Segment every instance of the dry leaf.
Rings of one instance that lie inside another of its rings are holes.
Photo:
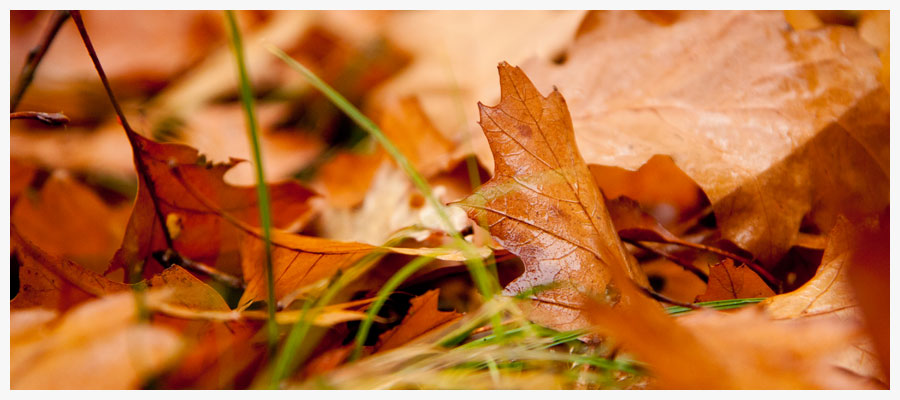
[[[802,217],[812,211],[811,220],[822,230],[827,230],[841,208],[862,212],[880,211],[888,202],[888,95],[877,79],[881,65],[872,50],[852,29],[835,25],[812,31],[788,31],[781,12],[682,12],[672,25],[633,24],[631,30],[610,32],[614,25],[601,25],[580,37],[573,45],[563,66],[532,62],[525,67],[541,89],[557,85],[569,100],[578,144],[587,162],[636,169],[655,154],[666,154],[705,190],[724,236],[771,266],[794,244]],[[490,165],[486,147],[480,146],[478,158]]]
[[[64,171],[55,171],[34,196],[26,196],[16,203],[11,215],[11,220],[23,237],[46,252],[67,258],[95,272],[101,273],[106,270],[110,260],[121,242],[128,216],[128,209],[113,208],[105,204],[101,198],[89,188],[75,180]]]
[[[776,295],[758,275],[745,265],[735,266],[732,259],[726,259],[721,262],[710,267],[709,280],[706,291],[697,297],[696,301],[701,302],[730,299],[751,298],[770,297]]]
[[[379,336],[379,342],[375,345],[376,351],[384,351],[401,346],[435,329],[459,319],[462,315],[454,311],[444,312],[438,310],[439,288],[428,292],[411,300],[411,306],[407,314],[399,325]]]
[[[520,69],[501,62],[499,68],[501,87],[501,101],[496,107],[480,105],[482,126],[491,146],[495,161],[495,176],[471,196],[459,203],[473,219],[489,226],[492,236],[506,249],[520,257],[525,264],[525,273],[504,288],[504,294],[513,295],[543,285],[558,284],[563,286],[536,293],[529,315],[533,321],[558,330],[580,329],[588,326],[580,311],[591,297],[607,298],[613,304],[617,303],[619,289],[611,285],[610,269],[619,270],[641,284],[647,284],[642,272],[629,261],[592,176],[577,149],[566,103],[561,94],[554,90],[547,98],[541,95]]]
[[[174,250],[184,257],[216,267],[230,273],[236,273],[238,262],[239,230],[220,217],[215,210],[211,210],[204,202],[212,202],[217,208],[252,226],[259,226],[256,189],[252,187],[238,187],[225,184],[223,176],[238,160],[220,164],[208,163],[195,149],[182,145],[157,143],[131,132],[127,132],[136,142],[135,165],[139,172],[139,187],[136,203],[121,247],[110,266],[111,270],[122,268],[129,272],[134,268],[142,269],[147,277],[162,269],[151,254],[168,248],[159,218],[165,218]],[[273,227],[289,228],[305,222],[311,215],[312,209],[307,202],[315,193],[294,182],[285,182],[269,186]],[[147,182],[140,172],[142,164],[146,165],[146,172],[151,182]]]
[[[179,335],[167,329],[138,322],[136,316],[135,294],[129,292],[112,295],[88,302],[70,311],[40,339],[24,343],[11,342],[10,353],[10,381],[13,389],[137,389],[148,379],[165,368],[176,356],[181,346]],[[44,313],[39,310],[14,311],[11,315],[22,313]],[[157,298],[165,295],[158,292],[148,294],[148,298]],[[10,321],[22,320],[19,316]]]
[[[827,317],[832,317],[860,325],[863,321],[863,316],[860,310],[853,287],[849,279],[849,270],[866,266],[852,264],[852,257],[857,244],[856,237],[863,228],[853,226],[847,219],[840,217],[829,234],[821,265],[813,278],[795,291],[772,297],[762,303],[770,315],[776,319],[817,319]],[[886,381],[886,375],[882,372],[870,339],[862,338],[850,343],[845,353],[841,355],[841,365],[860,375]]]
[[[110,280],[71,261],[49,254],[22,237],[14,224],[11,230],[11,242],[13,251],[18,257],[21,264],[19,270],[20,290],[10,303],[10,309],[19,309],[37,307],[62,311],[91,298],[129,289],[128,285]]]
[[[630,171],[622,168],[597,165],[588,165],[606,199],[613,199],[623,196],[633,199],[649,210],[652,215],[665,226],[671,226],[700,211],[708,202],[699,186],[675,165],[671,157],[657,155],[652,157],[636,171]]]

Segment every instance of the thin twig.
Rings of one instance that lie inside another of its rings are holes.
[[[11,112],[15,111],[28,87],[30,86],[38,66],[55,38],[62,25],[69,18],[69,11],[61,10],[54,13],[42,38],[38,45],[29,52],[24,65],[20,73],[17,87],[14,93],[11,97]]]
[[[219,282],[234,288],[241,289],[245,289],[245,284],[242,279],[218,270],[203,263],[191,260],[182,256],[173,249],[168,249],[164,251],[155,252],[153,255],[162,266],[167,267],[173,265],[177,265],[192,270],[200,272]]]
[[[164,217],[159,207],[158,201],[156,197],[155,184],[151,178],[146,165],[141,154],[141,146],[138,140],[138,135],[129,125],[126,117],[117,101],[87,32],[81,15],[79,10],[72,10],[70,13],[74,23],[75,23],[96,70],[110,100],[132,148],[134,161],[139,175],[149,190],[155,213],[157,216],[160,227],[163,232],[167,248],[174,249],[172,237],[169,231]]]
[[[33,111],[21,111],[17,112],[10,112],[10,120],[23,119],[30,119],[39,121],[51,126],[59,126],[67,124],[70,121],[68,117],[62,113],[49,113]]]
[[[678,257],[672,255],[667,252],[655,249],[639,241],[623,239],[625,241],[641,249],[665,258],[682,267],[692,273],[703,281],[707,283],[709,278],[705,271],[704,271],[692,264],[686,262]]]
[[[644,293],[658,301],[692,309],[700,309],[701,307],[694,304],[681,302],[667,297],[652,290],[643,286],[637,285]]]

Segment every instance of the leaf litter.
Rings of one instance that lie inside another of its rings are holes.
[[[885,12],[522,12],[503,14],[508,29],[497,29],[499,14],[476,12],[268,12],[237,12],[247,39],[251,79],[264,119],[262,135],[273,215],[272,252],[278,347],[297,349],[276,387],[316,389],[587,388],[889,388],[886,312],[887,261],[889,24]],[[85,22],[115,89],[114,115],[98,85],[83,89],[95,69],[84,60],[79,37],[65,27],[19,108],[63,109],[78,140],[28,120],[11,121],[11,247],[14,297],[11,301],[11,387],[16,388],[253,388],[270,378],[276,363],[265,336],[267,286],[256,190],[248,179],[247,144],[233,125],[241,121],[231,49],[215,45],[225,32],[214,12],[85,12]],[[261,36],[302,62],[381,126],[385,137],[433,189],[408,183],[400,171],[406,165],[375,145],[310,84],[258,45]],[[183,21],[174,41],[152,43],[151,49],[173,54],[168,64],[112,51],[146,34],[136,26],[118,38],[107,33],[126,20],[156,27]],[[13,60],[34,44],[48,13],[12,12]],[[822,259],[807,283],[790,264],[792,247]],[[485,140],[473,129],[475,102],[499,99],[496,106],[477,105]],[[494,290],[478,283],[478,264],[486,265]],[[499,61],[499,96],[490,70]],[[297,326],[308,331],[296,348]],[[434,208],[430,191],[448,208]],[[432,27],[418,37],[407,32]],[[440,214],[453,218],[450,230]]]

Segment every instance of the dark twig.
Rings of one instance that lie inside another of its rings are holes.
[[[22,119],[30,119],[39,121],[52,126],[58,126],[67,124],[70,120],[67,116],[61,113],[50,113],[31,111],[21,111],[19,112],[11,112],[10,117],[11,120]]]
[[[69,18],[69,11],[61,10],[54,13],[42,38],[40,43],[29,52],[25,63],[19,76],[18,85],[15,92],[11,97],[11,112],[15,111],[23,96],[26,90],[32,81],[38,66],[64,22]]]
[[[708,282],[709,278],[705,271],[691,264],[686,262],[680,258],[668,253],[668,252],[659,250],[640,242],[641,241],[622,239],[625,241],[641,249],[665,258],[671,261],[692,273],[704,282]]]
[[[144,161],[140,152],[142,147],[139,141],[139,136],[130,126],[114,94],[87,32],[81,15],[79,10],[70,11],[73,21],[76,25],[97,72],[117,115],[119,120],[125,131],[133,151],[133,156],[138,174],[149,190],[150,197],[152,202],[163,233],[167,248],[174,249],[172,237],[168,229],[165,218],[160,210],[156,196],[155,185],[149,174],[148,169]]]
[[[636,284],[643,292],[655,300],[675,305],[692,309],[698,309],[703,308],[694,304],[681,302],[667,297],[656,292],[648,288]]]
[[[231,287],[241,289],[245,288],[244,282],[239,278],[226,273],[222,272],[203,263],[191,260],[182,256],[177,252],[171,249],[166,249],[168,250],[155,252],[153,255],[161,265],[168,268],[173,265],[178,265],[182,267],[202,273],[221,283],[225,284]]]

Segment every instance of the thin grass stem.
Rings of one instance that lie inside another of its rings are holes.
[[[256,175],[256,184],[261,228],[265,245],[264,249],[266,262],[265,267],[267,286],[267,309],[269,317],[267,324],[268,340],[270,352],[274,352],[278,342],[278,328],[275,320],[276,304],[271,248],[271,212],[269,195],[265,180],[257,123],[254,110],[254,102],[252,90],[245,63],[241,32],[239,28],[233,10],[226,10],[225,15],[229,30],[230,42],[235,56],[238,72],[241,100],[246,116],[246,122],[249,140],[252,150]]]

